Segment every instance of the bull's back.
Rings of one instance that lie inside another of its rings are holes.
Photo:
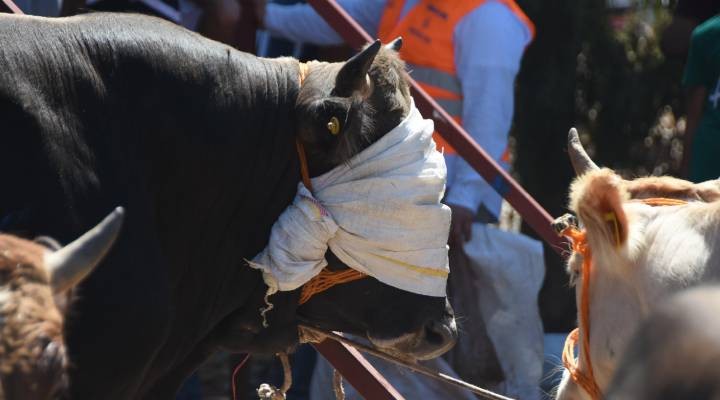
[[[22,174],[11,174],[12,195],[0,200],[0,217],[11,213],[16,215],[31,204],[40,220],[55,220],[47,226],[64,226],[77,232],[119,202],[132,201],[133,192],[155,184],[177,164],[179,156],[170,154],[178,146],[185,145],[182,151],[189,152],[189,141],[198,147],[202,144],[188,137],[204,131],[203,124],[208,118],[195,110],[195,102],[207,97],[202,90],[215,84],[202,63],[209,58],[201,53],[216,44],[183,29],[158,19],[136,15],[98,14],[56,19],[0,14],[0,110],[0,117],[3,122],[0,137],[0,167],[4,171],[22,171]],[[73,231],[41,232],[56,235],[60,240],[72,237]]]

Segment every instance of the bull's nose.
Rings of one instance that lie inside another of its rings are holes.
[[[446,319],[429,321],[425,324],[424,331],[424,339],[425,354],[419,355],[419,359],[431,359],[439,356],[450,350],[455,344],[457,340],[457,329],[454,317]]]
[[[439,346],[443,346],[449,343],[453,346],[457,339],[457,330],[454,318],[449,321],[431,321],[427,323],[425,327],[426,339],[429,343]]]

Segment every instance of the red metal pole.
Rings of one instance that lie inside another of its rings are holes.
[[[521,214],[526,222],[558,253],[566,247],[558,236],[551,228],[552,217],[502,168],[473,140],[471,136],[438,105],[415,81],[411,79],[412,92],[416,105],[423,115],[434,120],[436,129],[451,146],[502,196]],[[350,45],[359,48],[373,39],[333,0],[308,0],[308,2],[325,20]]]
[[[0,0],[0,12],[6,13],[10,13],[22,15],[24,14],[22,10],[14,4],[15,3],[11,0]]]
[[[380,400],[404,400],[404,398],[356,349],[350,346],[331,339],[327,339],[322,342],[313,344],[314,348],[326,358],[338,371],[365,399]]]

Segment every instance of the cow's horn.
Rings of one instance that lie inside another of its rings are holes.
[[[573,126],[568,133],[568,153],[573,167],[577,176],[579,176],[593,170],[598,170],[599,168],[590,158],[583,147],[578,135],[577,131]]]
[[[51,285],[56,293],[66,290],[74,286],[84,279],[94,268],[109,250],[117,237],[121,227],[124,215],[123,207],[118,207],[106,217],[100,223],[77,239],[55,252],[47,253],[45,257],[45,266],[50,276]]]

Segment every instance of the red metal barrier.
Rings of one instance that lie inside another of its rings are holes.
[[[7,13],[20,14],[24,14],[20,8],[16,6],[12,0],[0,0],[0,12]]]
[[[328,360],[338,371],[365,399],[392,400],[404,400],[404,398],[357,350],[350,346],[330,339],[327,339],[320,343],[313,344],[314,348]]]
[[[423,115],[434,120],[436,129],[451,146],[502,196],[519,212],[527,223],[558,253],[565,247],[561,240],[551,227],[552,217],[502,168],[471,138],[467,132],[444,111],[415,81],[411,80],[412,92],[416,105]],[[373,39],[333,0],[308,0],[308,2],[349,45],[359,48]]]

